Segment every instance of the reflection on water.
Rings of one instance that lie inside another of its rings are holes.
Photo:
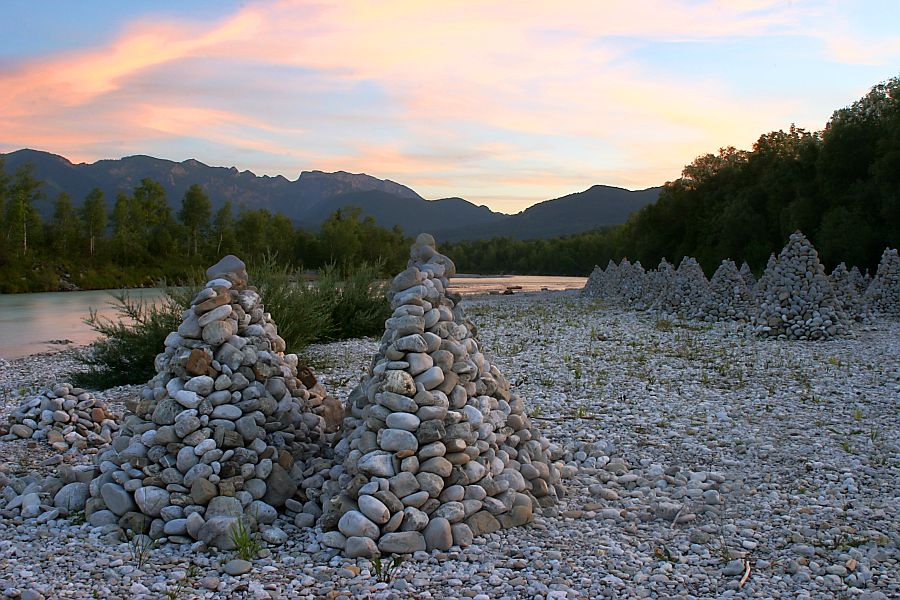
[[[21,294],[0,294],[0,357],[10,359],[66,347],[52,341],[68,340],[75,345],[84,345],[95,339],[96,335],[83,321],[92,309],[97,310],[102,316],[113,317],[115,312],[110,304],[118,290]],[[576,277],[525,276],[491,277],[461,276],[451,279],[451,289],[463,294],[502,292],[508,288],[516,288],[515,291],[538,291],[544,288],[555,290],[582,288],[587,279]],[[127,290],[131,298],[152,301],[161,297],[163,290],[156,288]]]
[[[514,292],[540,291],[546,289],[554,291],[572,289],[582,289],[586,281],[584,277],[525,276],[469,276],[463,275],[450,280],[450,289],[462,294],[484,294],[494,292],[501,292],[515,287]]]
[[[110,305],[114,300],[113,295],[121,290],[99,290],[95,291],[38,293],[28,294],[0,294],[0,357],[8,359],[65,347],[52,341],[69,340],[76,345],[87,344],[97,336],[83,321],[93,308],[101,315],[112,318],[116,313]],[[162,296],[162,290],[155,288],[127,290],[129,297],[151,301]]]

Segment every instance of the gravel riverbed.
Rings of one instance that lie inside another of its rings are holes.
[[[663,320],[647,314],[610,309],[567,291],[467,299],[466,306],[483,346],[525,399],[529,412],[550,440],[565,449],[565,462],[578,468],[563,503],[526,526],[484,536],[468,549],[415,555],[402,564],[391,583],[379,582],[369,561],[340,558],[317,543],[316,531],[276,521],[288,535],[284,543],[266,545],[248,573],[232,576],[225,571],[233,553],[192,553],[188,546],[168,545],[150,549],[141,565],[128,543],[111,543],[85,524],[63,519],[0,519],[0,591],[9,597],[45,598],[666,598],[677,597],[890,598],[899,596],[900,488],[900,323],[884,321],[853,329],[853,337],[817,342],[760,340],[745,335],[733,325]],[[69,351],[23,358],[0,365],[0,410],[5,416],[21,401],[21,394],[51,386],[76,365]],[[330,394],[345,399],[377,349],[376,340],[351,340],[308,348],[307,354]],[[46,446],[20,440],[0,443],[0,471],[10,477],[52,475],[61,463],[88,462],[91,456],[55,454]],[[139,389],[135,386],[106,390],[100,396],[115,405]]]

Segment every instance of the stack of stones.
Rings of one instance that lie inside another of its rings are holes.
[[[746,287],[751,294],[751,295],[755,296],[757,289],[757,281],[746,261],[744,261],[741,266],[739,272],[740,275],[743,280]]]
[[[769,278],[766,274],[774,273],[777,260],[774,253],[769,256],[765,270],[757,282],[756,289],[756,294],[757,300],[760,298],[765,296],[768,290],[769,284]]]
[[[862,297],[864,296],[871,282],[868,270],[864,276],[858,267],[855,266],[850,269],[850,278],[858,294]]]
[[[733,261],[724,259],[710,281],[711,300],[707,310],[706,320],[713,321],[749,321],[754,305],[753,297],[745,282]]]
[[[861,322],[867,320],[868,312],[866,304],[863,301],[853,282],[851,272],[847,270],[845,263],[841,262],[835,268],[829,276],[829,281],[837,299],[841,304],[842,308],[849,318]]]
[[[618,266],[614,260],[610,259],[606,268],[603,272],[603,276],[601,280],[600,291],[599,297],[606,301],[611,301],[615,300],[618,287],[620,283],[622,275]]]
[[[874,278],[867,291],[865,296],[872,309],[881,315],[893,318],[900,318],[900,260],[897,249],[885,248]]]
[[[581,296],[586,297],[599,297],[604,273],[602,267],[596,264],[592,271],[581,292]]]
[[[130,403],[121,433],[99,457],[100,475],[91,482],[86,514],[94,526],[117,523],[123,529],[144,532],[182,544],[198,540],[221,549],[233,548],[232,533],[240,520],[249,528],[274,521],[277,510],[293,499],[303,474],[298,460],[320,454],[325,439],[326,416],[340,423],[342,412],[339,401],[333,415],[328,412],[335,404],[312,392],[297,378],[297,355],[284,355],[285,345],[255,288],[248,286],[244,263],[230,255],[207,271],[209,281],[193,300],[180,327],[166,338],[164,351],[156,357],[157,374],[143,390],[139,401]]]
[[[659,297],[671,284],[674,279],[675,271],[674,266],[663,257],[655,270],[651,270],[647,275],[647,280],[645,288],[645,296],[644,303],[647,309],[651,308]]]
[[[621,279],[619,284],[618,297],[619,302],[626,308],[635,309],[645,309],[645,297],[647,280],[647,276],[643,267],[639,261],[631,264],[626,257],[622,262],[620,266]]]
[[[351,556],[402,553],[471,545],[473,537],[530,522],[536,509],[553,506],[563,492],[558,466],[551,462],[552,446],[528,420],[523,401],[481,349],[473,326],[459,304],[459,296],[446,291],[456,268],[450,259],[438,253],[431,235],[421,234],[413,245],[408,268],[393,279],[390,294],[393,313],[367,376],[349,398],[351,432],[335,450],[346,455],[343,466],[351,477],[338,496],[331,499],[325,513],[338,512],[337,531],[327,532],[322,542]]]
[[[66,383],[57,386],[41,395],[28,398],[10,414],[8,423],[0,426],[0,439],[10,440],[19,438],[45,440],[57,451],[66,452],[71,449],[81,451],[110,444],[113,435],[119,428],[118,421],[121,417],[111,412],[107,404],[95,397],[90,392]]]
[[[815,249],[803,234],[798,231],[791,235],[788,243],[773,264],[769,266],[760,282],[759,310],[752,321],[756,334],[784,339],[813,340],[826,339],[842,335],[847,331],[847,317],[833,291]]]
[[[655,300],[651,309],[660,312],[677,314],[689,318],[695,318],[702,317],[711,300],[709,283],[695,258],[685,256],[683,259],[670,282]]]

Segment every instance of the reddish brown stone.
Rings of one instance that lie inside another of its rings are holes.
[[[201,315],[214,309],[230,302],[229,294],[225,293],[220,293],[220,294],[204,301],[197,305],[193,309],[195,314]]]
[[[199,348],[194,348],[191,352],[187,360],[186,367],[187,372],[195,376],[206,375],[210,367],[211,360],[209,355],[206,350]]]
[[[314,373],[311,368],[304,366],[299,369],[298,374],[298,378],[303,384],[307,389],[311,389],[317,384],[317,380]]]
[[[278,464],[287,471],[290,471],[293,466],[294,462],[294,457],[288,452],[284,450],[279,451]]]
[[[328,396],[323,399],[320,416],[325,420],[326,432],[331,433],[340,430],[344,416],[344,408],[340,400],[330,396]]]

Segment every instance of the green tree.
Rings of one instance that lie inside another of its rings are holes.
[[[98,188],[94,188],[88,195],[81,210],[81,218],[88,235],[90,256],[94,256],[96,248],[96,240],[97,236],[103,236],[106,230],[107,224],[107,209],[103,191]]]
[[[186,191],[182,201],[182,206],[178,216],[182,224],[188,229],[193,255],[197,255],[200,238],[208,233],[211,210],[211,203],[209,197],[200,185],[194,183]]]
[[[74,247],[79,234],[78,217],[68,193],[60,192],[54,204],[54,212],[52,222],[52,244],[55,251],[63,256],[67,256]]]
[[[33,245],[35,236],[39,233],[41,221],[40,216],[33,204],[44,197],[41,190],[42,182],[34,177],[34,166],[30,162],[19,167],[14,174],[12,183],[10,187],[6,221],[7,231],[7,239],[18,255],[25,256],[28,252],[29,234]]]
[[[212,233],[212,237],[215,243],[215,252],[213,258],[218,259],[224,254],[236,251],[237,242],[235,231],[235,222],[232,209],[232,205],[230,201],[226,201],[224,204],[216,213],[213,220]]]
[[[118,192],[112,212],[113,238],[116,251],[115,254],[117,262],[121,264],[133,264],[137,262],[138,251],[142,246],[142,242],[139,238],[139,232],[143,229],[142,212],[133,197],[124,192]]]

